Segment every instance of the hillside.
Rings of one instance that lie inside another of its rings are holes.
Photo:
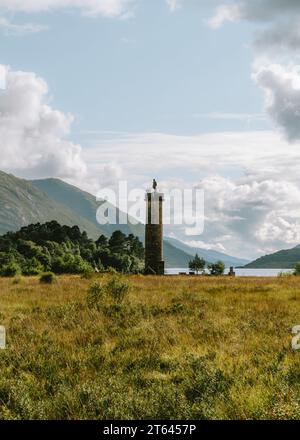
[[[34,180],[30,182],[38,189],[42,191],[57,202],[67,207],[97,227],[96,213],[100,204],[93,195],[79,189],[58,179],[44,179],[42,180]],[[167,268],[182,267],[187,267],[192,255],[189,254],[170,243],[165,240],[164,247],[164,256]],[[101,225],[101,229],[105,231],[105,234],[109,236],[116,230],[121,230],[123,233],[128,234],[132,233],[140,238],[144,243],[144,224],[133,225],[128,222],[128,225]]]
[[[175,246],[171,245],[168,241],[169,240],[165,240],[164,243],[164,256],[166,264],[166,268],[187,268],[191,259],[191,255],[179,249]]]
[[[74,186],[60,180],[51,178],[52,179],[32,180],[31,182],[36,188],[45,193],[55,201],[65,206],[78,215],[98,227],[99,225],[96,218],[96,214],[101,202],[97,201],[96,197]],[[127,225],[101,225],[101,229],[109,236],[117,229],[122,231],[123,233],[128,234],[132,233],[140,238],[144,237],[144,228],[143,224],[133,225],[129,221]],[[119,215],[119,211],[117,208],[117,216]]]
[[[85,230],[91,237],[96,238],[103,232],[100,228],[95,226],[93,223],[78,215],[67,207],[59,203],[40,191],[28,181],[14,177],[13,175],[9,175],[0,171],[0,235],[10,231],[15,231],[26,225],[39,222],[43,223],[51,220],[55,220],[62,224],[69,226],[78,225],[81,230]]]
[[[98,225],[96,218],[96,213],[100,204],[94,196],[58,179],[48,179],[28,181],[0,172],[0,235],[10,231],[15,231],[26,225],[39,222],[44,223],[48,221],[55,220],[62,224],[69,226],[77,225],[82,231],[86,231],[91,238],[96,239],[102,234],[109,236],[116,230],[120,230],[127,235],[132,233],[144,241],[144,225],[140,224],[136,225],[113,225]],[[164,252],[166,267],[171,268],[187,267],[189,261],[197,252],[209,262],[214,262],[221,259],[228,266],[244,265],[248,261],[232,257],[218,252],[192,248],[175,239],[166,239]]]
[[[81,190],[58,179],[51,179],[28,181],[13,176],[0,171],[0,235],[10,231],[17,231],[22,227],[32,223],[44,223],[48,221],[55,220],[62,224],[69,226],[77,225],[82,231],[86,231],[91,238],[96,239],[102,234],[109,236],[116,230],[121,230],[126,234],[132,233],[144,241],[144,225],[99,225],[96,220],[96,212],[99,204],[93,196]],[[185,267],[190,257],[170,244],[166,244],[165,253],[166,267]]]
[[[294,268],[295,264],[300,261],[300,245],[293,248],[286,250],[282,250],[272,254],[264,256],[246,265],[245,268],[253,268],[284,269],[290,269]]]
[[[173,246],[179,249],[189,256],[189,261],[191,256],[195,256],[198,252],[198,255],[204,258],[207,262],[214,263],[220,260],[224,262],[227,267],[234,266],[234,267],[244,265],[250,262],[247,260],[238,258],[216,251],[203,249],[199,248],[191,247],[178,240],[170,238],[165,239]]]

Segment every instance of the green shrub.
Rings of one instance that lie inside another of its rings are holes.
[[[1,276],[6,277],[14,277],[21,274],[21,270],[20,266],[16,263],[14,262],[12,262],[2,267],[0,274]]]
[[[56,278],[55,274],[51,272],[47,272],[47,273],[42,274],[40,278],[40,283],[45,284],[54,284],[52,283],[56,282]]]
[[[89,308],[94,308],[98,309],[102,302],[106,294],[106,290],[105,286],[101,283],[97,282],[94,282],[90,287],[88,291],[87,298],[87,303]]]
[[[299,262],[295,265],[293,274],[296,276],[300,276],[300,262]]]
[[[276,276],[279,278],[285,278],[292,277],[294,274],[291,272],[281,272]]]
[[[115,277],[107,283],[106,287],[108,295],[115,301],[118,303],[124,302],[123,301],[129,292],[130,290],[130,284],[126,282],[122,281],[122,279],[117,277]]]
[[[208,268],[212,276],[220,276],[224,274],[225,269],[225,265],[222,261],[218,261],[218,262],[209,265]]]
[[[118,274],[118,272],[115,268],[110,266],[110,267],[107,268],[107,273],[113,274],[117,275],[115,274]]]
[[[82,273],[81,278],[84,279],[89,279],[93,278],[93,277],[95,273],[95,271],[91,268],[93,267],[89,267]]]
[[[104,284],[97,281],[93,283],[90,287],[88,291],[87,297],[87,301],[88,307],[98,309],[103,303],[106,298],[111,298],[114,302],[118,304],[122,303],[129,292],[131,287],[129,283],[122,281],[122,279],[118,277],[113,277],[111,280]]]
[[[61,274],[82,274],[88,271],[93,271],[92,266],[79,255],[73,255],[72,253],[68,253],[62,256],[54,258],[52,264],[52,269],[54,273]]]
[[[197,254],[196,254],[195,258],[189,262],[189,269],[196,272],[198,274],[200,270],[203,274],[205,271],[206,261]]]
[[[138,238],[131,234],[127,236],[119,231],[115,231],[109,239],[102,235],[96,241],[89,239],[86,232],[81,232],[78,226],[71,227],[62,226],[54,220],[43,224],[39,223],[23,227],[19,231],[8,233],[0,237],[0,276],[3,268],[12,263],[18,264],[22,270],[23,275],[38,275],[44,272],[51,271],[56,274],[76,274],[83,275],[93,271],[97,267],[99,271],[107,271],[112,274],[121,273],[137,273],[142,269],[144,252],[143,245]]]
[[[44,268],[42,264],[35,258],[31,258],[30,260],[29,258],[22,270],[23,275],[28,276],[33,276],[38,275],[43,272]]]

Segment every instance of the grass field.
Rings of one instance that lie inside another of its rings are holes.
[[[300,353],[291,349],[291,327],[300,323],[300,280],[296,277],[272,279],[253,278],[167,277],[162,278],[135,276],[122,278],[132,288],[123,301],[108,296],[100,297],[93,303],[87,302],[87,293],[91,284],[97,281],[106,283],[113,275],[104,275],[92,280],[75,277],[61,277],[53,285],[40,285],[38,278],[0,279],[0,324],[7,328],[7,349],[0,352],[0,419],[177,419],[300,419]]]

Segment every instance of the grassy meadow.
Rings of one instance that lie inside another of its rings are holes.
[[[76,277],[59,277],[53,285],[42,285],[37,278],[0,279],[0,325],[5,325],[7,332],[7,349],[0,351],[0,419],[279,419],[300,419],[300,353],[291,349],[291,327],[300,323],[300,279],[296,277],[272,278],[149,277],[137,276],[123,276],[120,282],[131,288],[124,298],[103,293],[103,285],[110,286],[115,276],[106,274],[87,279]]]

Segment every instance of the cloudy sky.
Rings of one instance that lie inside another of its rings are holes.
[[[130,188],[145,187],[155,176],[165,189],[195,187],[205,190],[205,229],[203,234],[191,236],[185,234],[185,228],[167,228],[167,233],[193,245],[220,250],[233,255],[251,258],[283,248],[300,244],[300,1],[293,0],[160,0],[0,0],[0,77],[6,76],[6,90],[0,91],[0,169],[28,178],[57,177],[95,193],[106,185],[115,186],[119,179],[128,180]]]

